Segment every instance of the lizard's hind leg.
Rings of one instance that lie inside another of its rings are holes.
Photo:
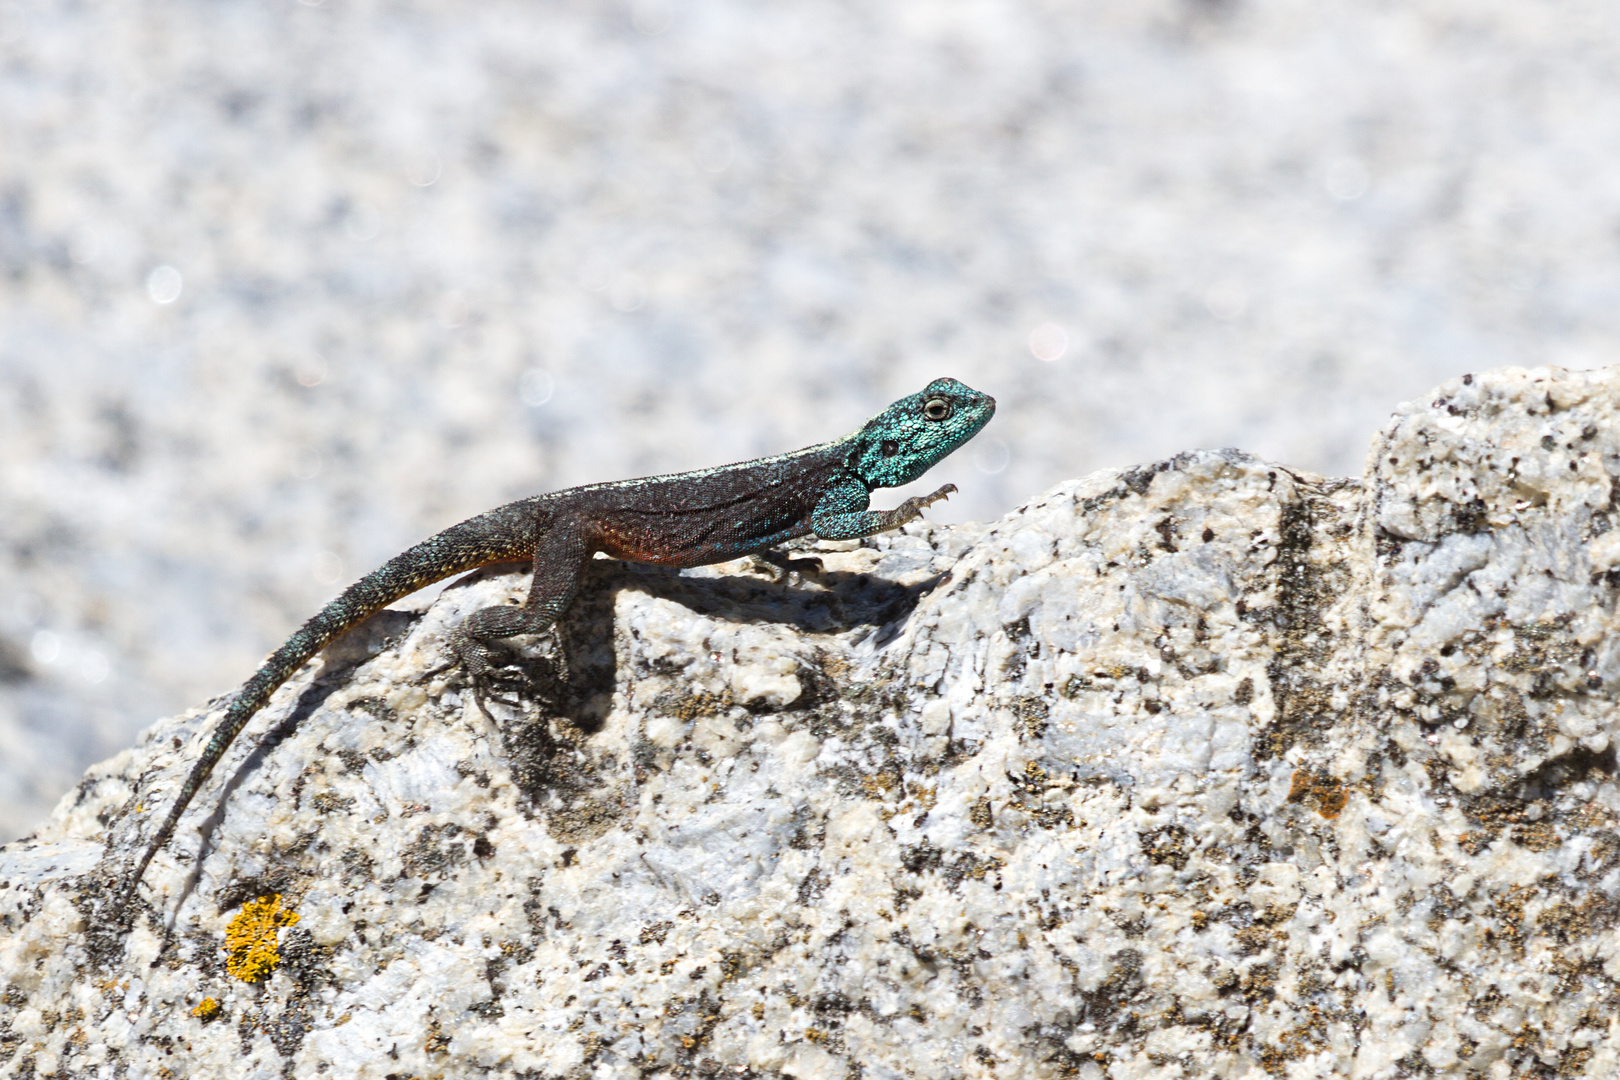
[[[523,605],[499,605],[474,611],[451,633],[451,647],[469,676],[476,705],[488,717],[487,698],[515,707],[519,703],[492,691],[516,693],[530,683],[526,673],[516,670],[512,651],[498,639],[551,632],[575,595],[581,574],[592,553],[583,530],[567,521],[558,521],[537,544],[534,557],[534,573],[528,598]],[[556,680],[566,682],[566,667],[560,641],[556,648]]]

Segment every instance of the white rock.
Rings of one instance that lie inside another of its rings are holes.
[[[393,644],[335,650],[276,697],[150,870],[134,932],[120,940],[91,930],[109,889],[183,776],[211,719],[190,715],[154,726],[140,745],[90,772],[38,835],[0,850],[0,1052],[16,1075],[158,1075],[180,1058],[194,1075],[897,1076],[1094,1077],[1613,1074],[1620,909],[1620,797],[1612,748],[1620,657],[1611,566],[1620,458],[1620,372],[1501,371],[1458,380],[1399,412],[1375,442],[1365,482],[1324,480],[1224,450],[1059,485],[992,527],[928,527],[819,550],[830,573],[819,582],[773,584],[739,564],[685,575],[599,562],[562,635],[574,677],[549,716],[532,704],[491,731],[454,680],[424,680],[464,611],[520,593],[522,576],[476,575],[424,613]],[[243,900],[276,893],[299,920],[278,930],[279,968],[251,987],[227,975],[219,950]],[[297,708],[297,730],[261,754],[250,744]],[[232,790],[197,864],[222,783]],[[191,1013],[206,996],[222,1004],[212,1023]]]

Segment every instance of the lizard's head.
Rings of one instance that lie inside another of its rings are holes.
[[[922,392],[900,399],[867,422],[855,437],[855,448],[849,463],[870,488],[896,487],[912,481],[972,437],[990,420],[995,410],[995,400],[954,379],[944,378],[932,381]]]

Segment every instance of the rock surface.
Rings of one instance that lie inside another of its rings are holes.
[[[1620,663],[1614,611],[1620,576],[1620,371],[1508,370],[1458,379],[1398,412],[1375,441],[1364,481],[1320,479],[1234,451],[1207,451],[1059,485],[992,526],[919,526],[857,544],[817,544],[825,575],[782,582],[742,562],[682,575],[600,561],[564,633],[568,687],[487,724],[444,666],[444,633],[469,610],[523,592],[519,572],[479,573],[420,612],[390,612],[338,645],[279,695],[225,766],[152,870],[134,932],[120,941],[93,930],[111,875],[139,845],[197,752],[215,712],[202,710],[153,726],[138,746],[92,770],[36,836],[0,849],[0,1057],[14,1076],[1015,1077],[1613,1076],[1620,1067],[1616,923],[1620,920],[1620,800],[1612,741]]]
[[[1238,446],[1326,474],[1356,475],[1367,438],[1395,404],[1464,369],[1518,363],[1607,364],[1619,335],[1620,8],[1608,0],[1408,0],[1389,4],[1284,0],[906,0],[882,4],[794,0],[135,0],[0,0],[0,843],[34,830],[85,769],[131,743],[153,721],[222,692],[345,583],[447,524],[539,491],[771,454],[834,437],[942,373],[994,394],[1007,415],[942,470],[963,490],[934,520],[994,519],[1059,480],[1206,446]]]

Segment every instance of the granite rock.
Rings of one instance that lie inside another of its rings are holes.
[[[1620,8],[1606,0],[1409,0],[1396,4],[1246,0],[905,0],[881,5],[802,0],[237,0],[0,0],[0,842],[31,832],[87,767],[130,744],[143,726],[229,689],[302,618],[372,566],[458,520],[536,492],[774,454],[848,432],[886,403],[948,373],[997,397],[1004,417],[908,496],[952,480],[963,490],[934,520],[991,520],[1063,479],[1207,446],[1234,446],[1331,475],[1356,475],[1367,439],[1395,404],[1470,366],[1608,364],[1619,336]]]
[[[991,526],[919,524],[859,543],[812,544],[827,570],[811,578],[739,562],[680,575],[600,560],[561,638],[524,648],[537,672],[565,653],[569,682],[485,721],[445,661],[445,632],[470,610],[523,593],[516,567],[473,574],[421,611],[388,612],[340,643],[275,697],[151,869],[132,933],[121,939],[97,928],[109,889],[198,753],[219,703],[152,726],[137,746],[91,770],[36,835],[0,849],[0,1061],[17,1076],[1018,1077],[1613,1076],[1620,1067],[1615,929],[1620,917],[1620,799],[1612,740],[1620,648],[1613,615],[1619,581],[1620,371],[1504,370],[1457,379],[1398,412],[1374,441],[1364,480],[1324,479],[1227,449],[1059,484]]]

